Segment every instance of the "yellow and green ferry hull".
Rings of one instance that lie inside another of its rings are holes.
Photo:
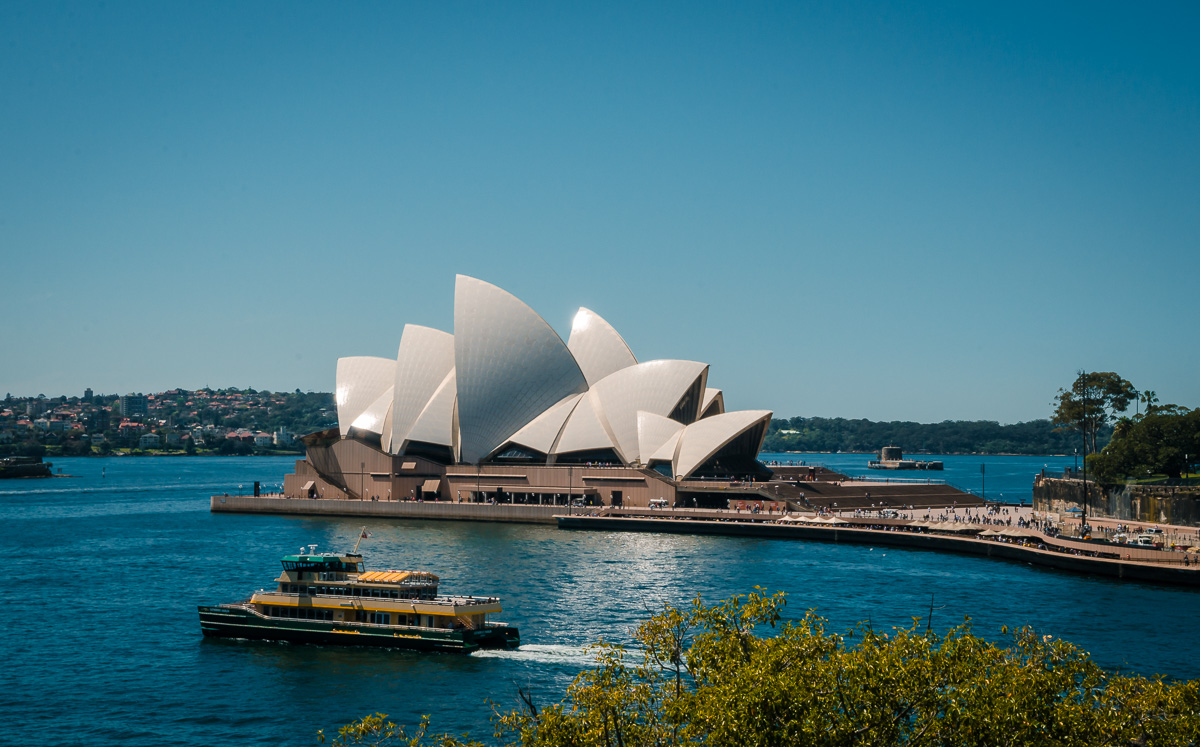
[[[282,641],[311,644],[368,646],[427,651],[468,653],[481,649],[516,649],[520,642],[517,628],[503,625],[490,625],[481,629],[439,629],[410,626],[369,625],[318,620],[267,618],[239,606],[198,606],[202,632],[205,637]]]

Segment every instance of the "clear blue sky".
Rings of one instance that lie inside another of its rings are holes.
[[[1200,23],[1196,4],[898,3],[546,3],[8,3],[0,5],[0,395],[154,392],[177,386],[331,390],[338,356],[394,355],[406,321],[451,330],[454,273],[487,279],[524,299],[566,337],[575,307],[589,306],[620,330],[640,359],[684,358],[707,362],[731,409],[767,408],[778,415],[1019,421],[1047,416],[1052,395],[1081,369],[1117,371],[1164,401],[1200,407],[1197,277],[1200,265]]]

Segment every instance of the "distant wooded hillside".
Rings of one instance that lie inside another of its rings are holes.
[[[991,421],[946,421],[928,424],[903,421],[879,422],[861,419],[795,417],[773,420],[762,450],[766,452],[807,451],[837,451],[878,452],[883,446],[896,445],[906,454],[936,454],[977,453],[1000,454],[1070,454],[1082,447],[1078,433],[1056,431],[1050,420],[1037,420],[1007,425]],[[1101,433],[1101,448],[1111,435],[1111,427]]]

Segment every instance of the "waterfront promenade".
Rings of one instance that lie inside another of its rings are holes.
[[[849,509],[802,512],[756,511],[752,509],[604,508],[481,503],[286,499],[281,496],[212,496],[210,506],[213,513],[254,513],[452,521],[473,521],[557,525],[560,529],[712,535],[883,545],[992,557],[1085,574],[1200,587],[1200,565],[1195,554],[1160,549],[1086,541],[1066,536],[1073,530],[1072,519],[1035,512],[1028,506],[932,506],[881,510]],[[1160,527],[1183,548],[1200,542],[1193,527]]]
[[[1200,569],[1195,554],[1082,541],[1049,534],[1038,529],[939,521],[937,527],[922,526],[920,520],[861,517],[840,520],[841,524],[817,524],[786,520],[793,517],[758,517],[751,515],[713,517],[683,516],[667,511],[657,516],[625,515],[556,516],[561,529],[718,535],[892,546],[990,557],[1090,575],[1200,587]]]

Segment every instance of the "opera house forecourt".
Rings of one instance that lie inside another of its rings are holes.
[[[566,344],[542,317],[510,293],[479,279],[458,275],[455,284],[453,334],[412,324],[403,326],[396,358],[348,357],[337,361],[335,394],[339,427],[304,436],[307,454],[283,483],[286,498],[385,501],[411,500],[532,505],[642,506],[661,505],[725,508],[734,492],[761,499],[760,485],[773,474],[756,459],[773,413],[763,410],[725,412],[723,392],[708,386],[709,365],[689,360],[639,361],[618,332],[594,311],[579,309]]]

